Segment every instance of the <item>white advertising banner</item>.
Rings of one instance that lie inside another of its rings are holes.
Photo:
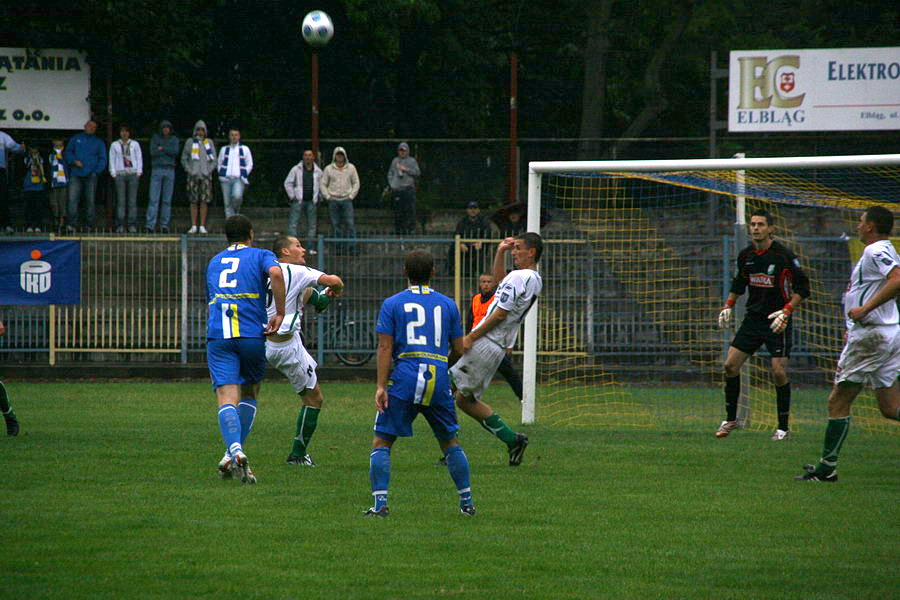
[[[861,130],[900,130],[900,47],[878,48],[730,51],[728,128],[730,132],[763,132]]]
[[[90,116],[90,110],[88,98],[90,90],[90,68],[83,53],[67,49],[45,49],[38,51],[15,48],[0,47],[0,128],[63,129],[81,129]]]

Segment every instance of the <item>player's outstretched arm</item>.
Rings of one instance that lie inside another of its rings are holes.
[[[283,273],[280,266],[272,265],[268,271],[276,312],[269,321],[263,333],[266,335],[277,332],[285,315],[285,283]]]
[[[886,284],[862,306],[858,307],[854,307],[849,310],[847,316],[854,321],[861,322],[874,309],[895,297],[900,291],[900,268],[894,267],[888,274]]]
[[[326,286],[334,293],[329,295],[329,297],[333,298],[341,295],[344,288],[344,284],[342,280],[339,276],[330,274],[323,274],[317,281],[318,284]]]
[[[506,310],[496,307],[490,315],[475,329],[465,336],[462,341],[463,348],[463,352],[468,352],[471,348],[476,340],[481,338],[496,327],[506,319],[508,314]]]
[[[375,400],[376,409],[379,413],[383,413],[388,406],[387,382],[391,368],[393,344],[393,338],[390,334],[378,333],[378,344],[376,356],[377,372]]]

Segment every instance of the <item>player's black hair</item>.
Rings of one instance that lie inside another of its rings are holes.
[[[876,233],[883,235],[889,235],[892,230],[894,222],[894,216],[892,212],[883,206],[878,205],[874,205],[867,208],[864,214],[864,220],[874,224]]]
[[[273,245],[272,250],[276,257],[276,258],[280,259],[282,255],[282,250],[291,246],[292,242],[293,236],[280,236],[275,239]]]
[[[404,267],[404,271],[411,284],[416,285],[424,285],[430,282],[434,269],[434,259],[430,251],[426,249],[419,248],[411,251],[405,256]]]
[[[533,248],[536,250],[535,255],[535,264],[539,261],[543,251],[543,242],[541,237],[539,234],[532,232],[527,232],[516,236],[515,239],[519,239],[523,241],[526,248]]]
[[[251,237],[252,225],[251,221],[245,215],[237,214],[228,218],[225,223],[225,232],[228,243],[233,243],[249,241]]]
[[[772,215],[766,209],[762,208],[758,208],[751,211],[750,217],[759,216],[765,218],[767,226],[771,226],[775,224]]]

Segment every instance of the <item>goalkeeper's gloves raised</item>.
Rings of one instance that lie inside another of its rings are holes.
[[[322,311],[326,309],[330,303],[331,299],[324,293],[324,289],[321,293],[314,289],[312,289],[309,297],[306,303],[315,307],[318,311]]]
[[[794,309],[790,304],[786,304],[781,310],[771,313],[767,318],[773,320],[769,328],[775,333],[781,333],[786,329],[790,316]]]
[[[718,327],[722,329],[730,326],[733,320],[733,308],[735,301],[731,298],[727,299],[724,307],[719,314],[718,319]]]

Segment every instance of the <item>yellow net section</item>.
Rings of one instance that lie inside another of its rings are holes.
[[[900,168],[877,168],[804,171],[690,171],[655,173],[620,172],[544,176],[542,206],[552,206],[569,238],[550,242],[541,266],[545,283],[540,313],[538,364],[539,398],[538,419],[548,424],[652,426],[667,421],[704,423],[714,427],[723,418],[722,363],[734,331],[720,331],[715,323],[734,272],[737,253],[750,240],[735,238],[735,198],[746,198],[746,214],[763,207],[775,216],[776,236],[797,254],[811,281],[812,294],[795,314],[793,351],[789,371],[793,383],[792,430],[821,428],[830,381],[842,344],[841,294],[852,267],[845,234],[854,232],[860,208],[900,198]],[[771,430],[778,425],[769,357],[760,351],[744,367],[741,409],[752,429]],[[883,419],[870,392],[864,393],[854,404],[854,428],[900,434],[898,423]],[[710,391],[695,399],[678,391],[679,384],[690,390],[700,386]]]

